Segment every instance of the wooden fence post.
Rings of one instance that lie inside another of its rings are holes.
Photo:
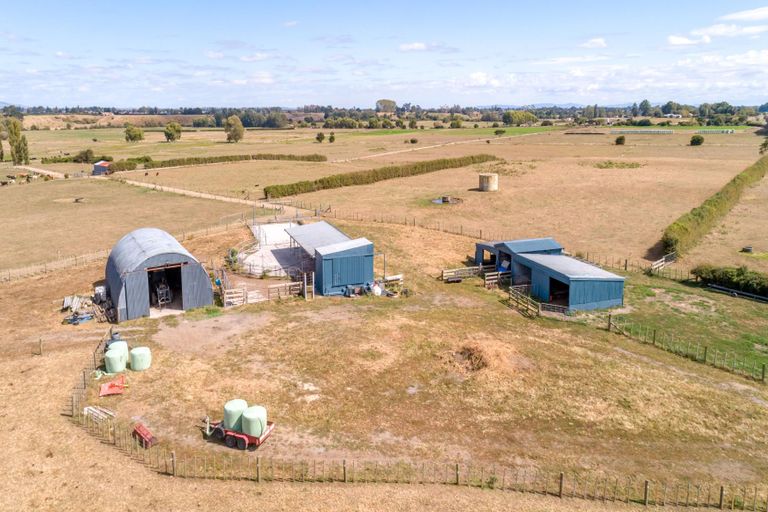
[[[764,383],[765,382],[766,374],[766,365],[764,362],[762,365],[762,374],[761,379]]]
[[[563,497],[564,483],[564,472],[560,472],[559,479],[558,497],[561,498]]]
[[[649,481],[645,479],[644,488],[644,494],[643,498],[644,506],[648,506],[649,500]]]
[[[171,473],[174,477],[177,475],[176,458],[175,450],[171,452]]]
[[[724,486],[721,485],[720,487],[719,502],[718,507],[719,509],[723,509],[724,505]]]
[[[257,456],[256,461],[256,479],[257,483],[261,483],[261,458]]]
[[[347,466],[346,459],[343,459],[342,462],[342,468],[343,478],[343,482],[346,483],[348,482],[347,471]]]
[[[609,313],[608,318],[608,322],[607,329],[610,333],[611,332],[612,326],[612,313]]]
[[[458,463],[456,463],[455,466],[455,485],[460,485],[460,467]]]

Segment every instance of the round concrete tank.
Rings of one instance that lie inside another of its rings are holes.
[[[491,191],[498,191],[498,174],[494,173],[480,173],[479,176],[479,187],[480,191],[488,192]]]

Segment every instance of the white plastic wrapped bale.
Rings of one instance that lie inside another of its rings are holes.
[[[151,364],[151,350],[147,347],[137,347],[130,350],[130,362],[131,370],[136,371],[142,371],[148,369]]]
[[[243,413],[248,407],[247,401],[240,399],[234,399],[227,402],[224,406],[224,417],[223,422],[225,428],[230,430],[241,431],[242,427],[242,417]]]
[[[267,410],[262,406],[251,406],[242,413],[242,432],[251,436],[259,437],[267,430]]]
[[[120,373],[125,371],[126,365],[126,361],[122,351],[118,349],[118,350],[111,349],[106,352],[105,357],[105,365],[107,373]]]
[[[124,361],[124,366],[126,365],[129,359],[129,350],[128,345],[126,341],[115,341],[109,344],[109,350],[112,351],[112,350],[117,351],[122,354]]]

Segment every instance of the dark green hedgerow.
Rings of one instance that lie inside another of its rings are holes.
[[[301,161],[322,162],[327,160],[327,156],[316,154],[303,155],[283,154],[254,154],[252,155],[232,155],[205,157],[195,157],[181,158],[159,161],[152,161],[144,164],[145,169],[185,166],[253,160],[280,160]]]
[[[439,159],[400,165],[327,176],[313,181],[304,181],[287,184],[265,186],[264,191],[268,198],[277,198],[327,189],[349,186],[370,184],[389,179],[420,175],[446,169],[463,167],[474,164],[497,160],[495,156],[484,154],[466,156],[457,158]]]
[[[691,273],[701,280],[706,284],[714,284],[737,290],[762,296],[768,297],[768,274],[750,270],[745,267],[717,267],[706,264],[697,266]]]
[[[702,238],[713,229],[720,220],[733,208],[740,198],[744,189],[760,181],[768,171],[768,157],[764,157],[740,173],[730,181],[719,191],[705,200],[702,204],[679,218],[664,230],[662,241],[666,253],[674,252],[682,254],[691,248]]]

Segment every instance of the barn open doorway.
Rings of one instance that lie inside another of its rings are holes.
[[[182,264],[177,264],[147,269],[148,283],[150,303],[150,317],[162,316],[159,313],[183,312],[182,279],[181,272]]]
[[[569,285],[550,277],[549,282],[550,298],[549,302],[552,304],[569,307]]]

